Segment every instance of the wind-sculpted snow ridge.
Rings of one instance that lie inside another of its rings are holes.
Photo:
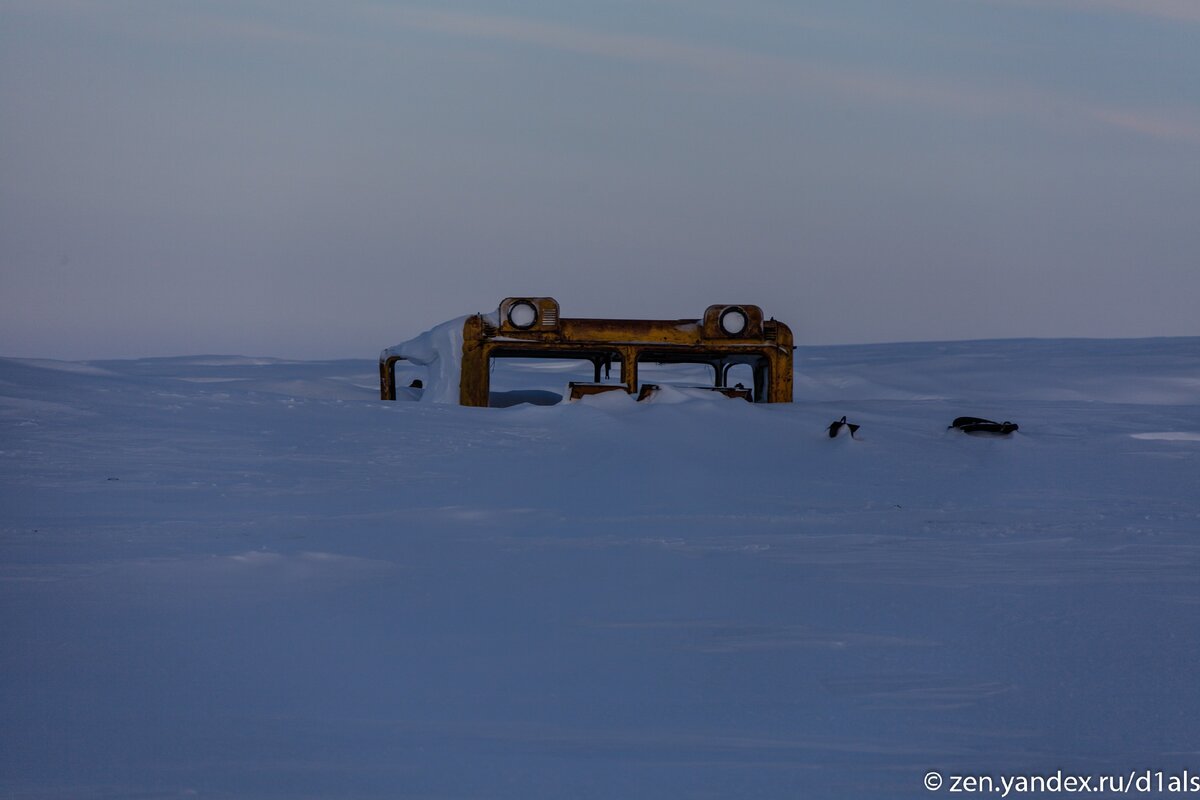
[[[794,404],[756,405],[695,389],[706,370],[642,368],[663,390],[644,403],[618,392],[544,406],[558,399],[577,364],[515,361],[496,367],[492,384],[509,408],[465,409],[451,403],[379,402],[375,360],[305,362],[212,356],[82,363],[0,360],[0,797],[469,798],[587,797],[930,798],[924,775],[1128,774],[1136,770],[1200,773],[1200,339],[967,342],[800,348]],[[403,349],[426,364],[401,362],[405,380],[451,370],[452,333]],[[977,438],[946,427],[963,415],[1020,423],[1010,436]],[[859,430],[831,440],[828,425],[844,416]]]

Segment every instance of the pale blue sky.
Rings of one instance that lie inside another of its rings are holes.
[[[1200,2],[1193,0],[854,0],[799,2],[678,0],[406,3],[290,0],[0,0],[0,355],[84,358],[219,352],[296,357],[366,356],[451,316],[493,308],[507,294],[552,294],[567,316],[695,317],[711,302],[750,302],[792,325],[799,343],[1045,336],[1200,335]]]

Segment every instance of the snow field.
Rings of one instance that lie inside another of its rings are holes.
[[[0,794],[10,797],[927,797],[923,774],[1200,769],[1200,340],[1006,341],[800,348],[794,405],[754,406],[669,388],[647,404],[608,394],[570,404],[485,409],[378,399],[374,361],[296,362],[226,356],[76,363],[0,359],[0,699]],[[562,391],[570,365],[528,363],[497,369],[494,388],[508,399]],[[970,437],[945,429],[961,413],[1021,423],[1010,438]],[[857,440],[827,438],[825,426],[844,414],[862,427]],[[397,385],[426,372],[402,363]]]

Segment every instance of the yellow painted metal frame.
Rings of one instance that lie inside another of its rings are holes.
[[[754,377],[753,398],[759,402],[791,402],[793,398],[793,334],[785,323],[764,318],[760,308],[753,305],[711,305],[700,320],[641,320],[561,318],[558,303],[552,298],[506,297],[495,314],[470,316],[464,321],[459,402],[465,406],[488,406],[489,400],[491,359],[506,357],[539,358],[568,358],[592,361],[597,384],[603,365],[621,364],[620,384],[630,394],[639,395],[638,363],[702,363],[714,366],[716,390],[723,388],[730,365],[750,364]],[[395,400],[395,363],[401,358],[394,356],[380,360],[381,398]]]

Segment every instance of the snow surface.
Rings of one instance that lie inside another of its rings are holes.
[[[703,371],[647,370],[643,378],[669,387],[645,404],[612,393],[566,404],[484,409],[378,399],[375,361],[301,362],[212,357],[83,363],[0,360],[0,796],[16,798],[533,798],[920,798],[925,772],[996,774],[1200,769],[1200,339],[1013,341],[800,348],[794,405],[754,405],[669,386],[703,382]],[[554,400],[579,364],[515,361],[492,376],[499,397]],[[945,428],[959,414],[1018,421],[1020,433],[1000,438],[969,437]],[[841,415],[862,426],[857,440],[826,435]],[[421,366],[400,362],[401,382],[423,373]]]

